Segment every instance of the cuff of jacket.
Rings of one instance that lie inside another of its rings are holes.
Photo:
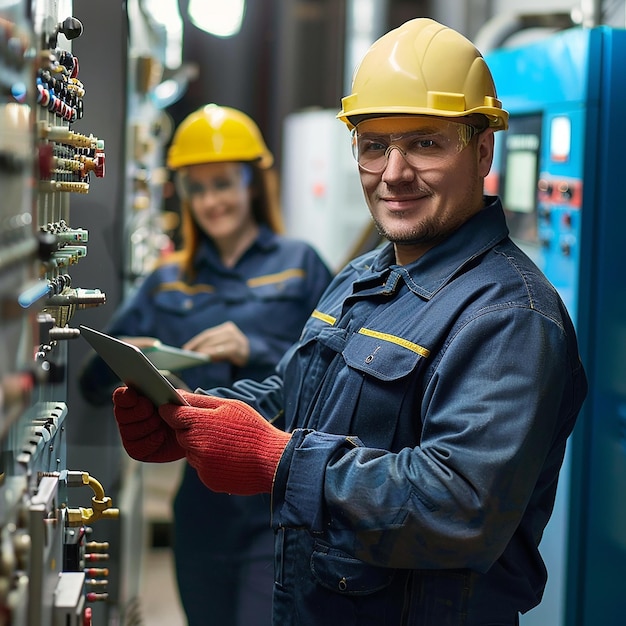
[[[284,451],[276,471],[272,493],[272,524],[274,528],[283,527],[304,527],[314,532],[323,532],[325,525],[325,512],[324,483],[326,468],[329,463],[362,444],[356,437],[349,437],[302,429],[297,429],[292,433],[292,437]]]

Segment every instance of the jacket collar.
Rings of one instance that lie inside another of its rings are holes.
[[[463,266],[480,256],[507,237],[509,233],[500,199],[494,196],[485,196],[485,206],[481,211],[471,218],[445,240],[430,250],[416,261],[406,266],[396,265],[393,246],[390,242],[379,252],[372,265],[372,272],[382,274],[391,269],[402,275],[409,289],[425,299],[429,299],[455,276]]]
[[[212,268],[222,268],[224,267],[216,247],[211,239],[207,237],[202,237],[197,250],[194,261],[194,266],[197,268],[206,265]],[[275,249],[278,244],[278,235],[271,230],[267,225],[262,224],[259,228],[259,232],[256,238],[241,258],[256,248],[262,252],[270,252]]]

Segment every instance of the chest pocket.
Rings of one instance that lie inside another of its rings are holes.
[[[365,328],[361,328],[348,342],[343,352],[345,362],[352,368],[358,370],[383,381],[390,381],[405,377],[415,370],[420,362],[429,356],[430,351],[421,345],[399,337]]]
[[[362,328],[349,339],[343,350],[343,358],[351,373],[356,385],[349,432],[357,433],[366,445],[384,447],[391,450],[399,449],[406,445],[414,445],[419,417],[419,378],[425,367],[430,353],[427,348],[400,337]],[[385,429],[380,427],[381,421],[388,425]],[[389,424],[395,424],[395,430],[388,428]]]
[[[248,279],[246,282],[247,287],[251,290],[255,297],[261,300],[299,300],[306,297],[306,274],[303,269],[295,268],[277,273]]]

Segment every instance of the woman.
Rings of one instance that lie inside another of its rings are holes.
[[[181,201],[183,245],[147,276],[136,292],[116,313],[106,332],[126,338],[141,346],[158,339],[162,343],[209,355],[210,364],[192,367],[177,373],[189,388],[227,386],[239,378],[265,379],[288,347],[298,339],[302,328],[331,277],[328,269],[310,245],[283,237],[275,172],[271,169],[273,158],[256,125],[246,114],[231,108],[210,104],[189,115],[176,130],[166,164],[175,171],[176,185]],[[270,625],[273,580],[273,539],[269,522],[269,502],[265,496],[241,497],[212,493],[200,482],[194,469],[187,465],[174,502],[174,551],[178,586],[189,626]],[[81,375],[81,390],[94,402],[102,398],[103,382],[115,383],[103,362],[94,356]]]

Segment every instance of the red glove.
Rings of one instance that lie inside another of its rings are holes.
[[[159,414],[175,430],[179,444],[185,449],[188,462],[196,469],[202,482],[213,491],[241,495],[250,495],[270,492],[278,463],[291,435],[273,426],[251,407],[241,401],[183,392],[184,397],[191,406],[163,405],[159,408]]]
[[[125,450],[133,458],[140,461],[157,462],[167,462],[177,460],[185,457],[185,450],[179,445],[174,430],[161,418],[152,402],[132,389],[125,387],[117,387],[113,394],[114,413]]]

